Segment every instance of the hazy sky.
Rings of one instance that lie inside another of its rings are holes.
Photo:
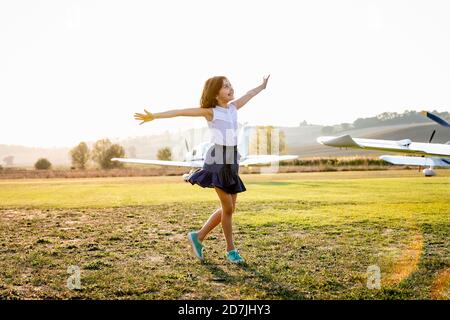
[[[140,126],[132,114],[146,109],[155,112],[176,108],[198,107],[204,81],[211,76],[224,75],[229,78],[238,97],[259,84],[264,75],[271,74],[269,87],[240,110],[239,120],[250,124],[297,125],[302,121],[318,124],[335,124],[390,111],[433,109],[448,111],[450,103],[450,6],[448,1],[353,1],[245,0],[77,1],[2,0],[0,4],[0,144],[19,144],[39,146],[72,146],[83,140],[146,135],[158,132],[205,126],[205,119],[187,117],[161,120]]]

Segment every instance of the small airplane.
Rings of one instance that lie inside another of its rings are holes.
[[[186,139],[185,140],[186,151],[183,161],[162,160],[148,159],[120,158],[112,158],[111,161],[118,161],[123,163],[142,164],[168,166],[176,166],[192,168],[190,172],[183,175],[184,180],[193,172],[203,167],[207,152],[213,144],[209,142],[203,142],[197,145],[191,150],[190,149]],[[243,126],[240,131],[239,138],[238,150],[241,157],[239,163],[240,166],[247,166],[251,165],[275,163],[280,161],[297,159],[298,155],[248,155],[248,147],[247,143],[248,139],[247,134],[249,127]]]
[[[450,167],[450,140],[444,144],[431,142],[436,132],[434,129],[428,143],[423,143],[413,142],[409,139],[399,140],[400,141],[370,139],[356,138],[352,138],[349,134],[336,137],[332,136],[323,136],[317,138],[317,142],[327,146],[343,148],[358,148],[370,150],[382,150],[403,153],[415,154],[421,156],[400,156],[386,155],[380,156],[380,159],[396,165],[410,165],[414,166],[425,167],[423,171],[424,175],[428,177],[436,175],[433,167]],[[421,114],[441,125],[441,126],[449,128],[450,124],[446,121],[438,116],[426,111],[422,111]]]

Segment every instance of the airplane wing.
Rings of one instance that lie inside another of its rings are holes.
[[[372,150],[378,150],[408,153],[415,153],[436,156],[444,156],[442,157],[450,156],[450,145],[446,144],[428,143],[419,143],[413,142],[409,139],[399,140],[400,141],[390,140],[367,139],[359,138],[353,138],[349,135],[343,135],[338,137],[330,136],[317,137],[317,142],[328,146],[344,148],[358,148]]]
[[[450,158],[423,157],[397,156],[384,155],[379,158],[385,161],[397,165],[413,165],[417,166],[446,167],[450,167]]]
[[[124,163],[140,164],[153,165],[174,166],[188,167],[193,168],[201,168],[203,165],[203,161],[177,161],[155,160],[138,159],[128,158],[112,158],[111,161],[118,161]]]
[[[296,155],[254,155],[252,156],[248,156],[239,162],[239,166],[243,166],[261,164],[265,164],[286,160],[293,160],[298,158],[298,156]]]
[[[177,161],[155,160],[140,159],[126,158],[112,158],[111,161],[118,161],[124,163],[141,164],[152,165],[173,166],[177,166],[195,168],[199,168],[203,167],[204,161]],[[293,160],[299,157],[295,155],[284,155],[280,156],[276,155],[256,155],[245,158],[243,161],[240,161],[239,165],[244,166],[248,165],[263,164],[286,160]]]

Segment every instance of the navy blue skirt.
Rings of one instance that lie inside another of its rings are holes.
[[[238,174],[239,172],[239,163],[240,155],[237,150],[237,146],[226,146],[215,144],[207,152],[203,168],[191,174],[187,179],[192,185],[197,184],[204,188],[212,188],[217,187],[230,194],[234,194],[246,191],[246,189]]]

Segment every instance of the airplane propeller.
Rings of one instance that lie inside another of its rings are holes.
[[[447,122],[447,121],[436,115],[426,111],[422,111],[421,114],[425,116],[434,121],[442,126],[446,127],[450,127],[450,123]]]
[[[436,132],[436,130],[433,130],[433,131],[429,140],[429,142],[430,144]]]

